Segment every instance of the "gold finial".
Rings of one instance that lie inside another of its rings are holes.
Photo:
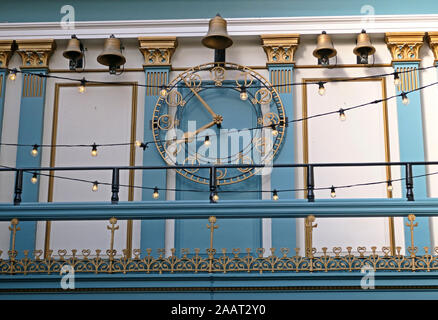
[[[21,228],[17,227],[17,226],[19,222],[18,219],[14,218],[11,221],[12,228],[11,226],[9,226],[9,230],[12,232],[11,237],[11,251],[15,251],[15,246],[16,232],[21,230],[19,229]]]
[[[213,244],[214,230],[219,228],[217,227],[219,226],[215,225],[216,221],[216,217],[214,216],[210,216],[208,220],[210,224],[209,226],[207,223],[207,228],[210,229],[210,247],[207,251],[209,258],[209,270],[210,274],[212,271],[212,262],[215,251],[213,248]]]
[[[411,240],[411,245],[408,249],[411,255],[411,257],[415,257],[415,254],[417,249],[414,245],[414,228],[418,226],[418,225],[417,221],[415,224],[414,222],[416,218],[414,214],[409,214],[408,217],[409,223],[406,223],[406,226],[410,228]]]
[[[110,250],[109,248],[110,258],[111,260],[114,256],[114,241],[115,231],[119,229],[119,226],[116,226],[117,222],[117,218],[113,217],[109,219],[111,226],[107,226],[107,229],[111,231]]]
[[[313,229],[317,227],[317,224],[312,224],[315,220],[315,216],[311,215],[309,215],[305,220],[305,253],[306,257],[311,258],[313,257]]]

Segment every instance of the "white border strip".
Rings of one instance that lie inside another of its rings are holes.
[[[294,33],[305,34],[319,34],[323,29],[331,34],[343,34],[356,33],[365,28],[368,33],[398,32],[405,31],[438,31],[438,13],[429,15],[385,15],[373,16],[369,15],[355,16],[330,16],[308,17],[262,18],[227,18],[229,34],[233,36]],[[107,38],[111,33],[121,38],[136,38],[140,36],[165,36],[188,37],[200,37],[205,35],[208,29],[208,19],[181,19],[179,20],[143,20],[121,21],[98,21],[76,22],[73,29],[63,29],[60,22],[26,23],[0,23],[0,39],[39,39],[43,38],[66,39],[74,34],[83,39]]]

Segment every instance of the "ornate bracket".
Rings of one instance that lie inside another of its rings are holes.
[[[0,68],[8,68],[8,64],[11,57],[15,49],[14,41],[12,40],[0,40]]]
[[[56,46],[53,38],[48,40],[17,40],[17,53],[21,56],[22,60],[22,64],[21,68],[48,68],[49,59],[54,50]]]
[[[419,51],[422,46],[424,41],[425,33],[423,32],[404,32],[398,33],[385,33],[385,40],[390,51],[392,56],[393,62],[400,62],[419,61]]]
[[[299,34],[287,34],[285,35],[261,35],[262,45],[265,52],[267,56],[267,64],[294,64],[294,55],[295,51],[298,46],[299,42]]]
[[[177,41],[176,37],[139,37],[139,49],[143,55],[145,61],[144,66],[154,66],[171,65],[171,58],[177,46]]]
[[[428,39],[429,45],[432,50],[434,55],[435,61],[438,61],[438,32],[428,32]]]

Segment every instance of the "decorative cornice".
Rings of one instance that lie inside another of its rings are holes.
[[[285,64],[285,63],[289,64],[294,63],[294,54],[297,47],[299,43],[299,34],[288,34],[284,35],[261,35],[262,45],[265,52],[267,56],[267,63]]]
[[[392,56],[393,62],[400,62],[419,61],[419,51],[424,42],[425,32],[406,32],[396,33],[390,32],[385,34],[385,40],[390,51]]]
[[[177,41],[176,37],[139,37],[139,49],[143,55],[145,61],[144,66],[160,65],[171,65],[171,58],[177,46]]]
[[[287,34],[293,31],[300,34],[320,34],[323,26],[325,31],[329,34],[342,34],[356,32],[365,28],[368,34],[389,32],[428,31],[438,31],[438,14],[427,14],[423,15],[384,15],[366,16],[362,15],[348,16],[281,17],[255,18],[227,18],[229,36],[272,34]],[[167,19],[165,20],[137,20],[105,21],[75,21],[75,29],[63,29],[59,22],[11,23],[0,23],[0,39],[41,39],[45,38],[62,39],[70,39],[73,33],[82,39],[90,39],[107,38],[110,34],[114,34],[119,38],[135,38],[146,36],[203,37],[207,33],[209,19]]]
[[[48,39],[46,40],[17,40],[17,53],[21,56],[22,60],[22,68],[48,68],[49,59],[55,48],[55,41],[52,39]]]
[[[429,45],[433,52],[436,61],[437,59],[438,61],[438,32],[428,32],[428,39]]]
[[[11,57],[14,50],[14,41],[12,40],[0,40],[0,68],[7,68],[10,58]]]

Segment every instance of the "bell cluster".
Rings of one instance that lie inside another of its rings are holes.
[[[337,51],[334,47],[333,43],[330,36],[324,31],[317,37],[317,46],[313,52],[313,54],[318,60],[318,64],[323,65],[329,65],[329,59],[334,57],[337,55]],[[369,36],[364,29],[357,37],[356,46],[352,52],[357,56],[357,64],[368,64],[368,57],[374,54],[376,50],[372,44]]]
[[[120,67],[126,63],[126,59],[122,53],[123,48],[120,40],[113,35],[105,40],[104,47],[102,53],[97,57],[97,61],[101,64],[109,67],[109,74],[115,74]],[[63,53],[63,56],[69,60],[69,66],[70,70],[74,70],[84,68],[85,64],[84,61],[85,57],[84,53],[85,49],[81,41],[74,35],[73,35],[69,41],[68,45],[66,49]]]

